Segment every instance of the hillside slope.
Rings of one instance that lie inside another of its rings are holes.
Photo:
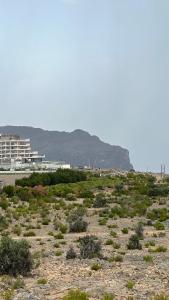
[[[129,170],[132,168],[132,164],[130,162],[129,154],[128,150],[118,146],[111,145],[107,143],[102,142],[97,136],[93,136],[88,133],[84,131],[79,129],[69,133],[67,132],[51,131],[43,130],[43,129],[24,126],[4,126],[0,128],[0,133],[18,134],[23,138],[30,138],[33,150],[38,150],[40,154],[45,154],[47,160],[66,161],[64,162],[70,163],[75,166],[79,166],[80,165],[84,166],[88,165],[93,166],[99,168],[116,168],[124,170]]]

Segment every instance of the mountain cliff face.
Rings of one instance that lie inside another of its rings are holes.
[[[93,136],[88,133],[84,131],[79,129],[69,133],[67,132],[49,131],[31,127],[23,126],[4,126],[0,128],[0,133],[11,134],[17,134],[24,138],[30,138],[33,150],[38,150],[40,154],[45,154],[47,160],[64,161],[72,165],[77,166],[93,166],[99,168],[115,168],[125,170],[129,170],[133,167],[130,161],[129,155],[129,151],[119,146],[115,146],[102,142],[97,136]]]

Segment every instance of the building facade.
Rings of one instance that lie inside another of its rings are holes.
[[[45,156],[43,154],[43,156],[38,154],[38,151],[32,151],[31,146],[30,139],[21,139],[19,136],[15,135],[8,135],[0,134],[0,167],[2,167],[8,165],[10,166],[19,164],[34,163],[38,163],[42,162],[42,161]]]

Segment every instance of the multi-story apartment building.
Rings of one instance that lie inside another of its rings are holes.
[[[6,165],[10,165],[18,163],[24,164],[29,163],[37,163],[42,162],[42,161],[45,156],[40,155],[39,156],[38,151],[32,151],[31,146],[30,139],[21,139],[19,136],[15,135],[6,135],[0,134],[0,166]]]

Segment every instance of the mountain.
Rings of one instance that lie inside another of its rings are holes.
[[[97,136],[93,136],[89,134],[89,133],[79,129],[69,133],[68,132],[50,131],[44,130],[39,128],[35,128],[26,126],[4,126],[0,128],[0,133],[11,134],[15,134],[19,135],[23,138],[31,138],[32,150],[38,150],[40,154],[45,154],[47,160],[64,161],[72,165],[77,166],[93,166],[99,168],[115,168],[125,170],[129,170],[133,167],[130,161],[129,154],[128,150],[118,146],[111,145],[107,143],[102,142]]]

